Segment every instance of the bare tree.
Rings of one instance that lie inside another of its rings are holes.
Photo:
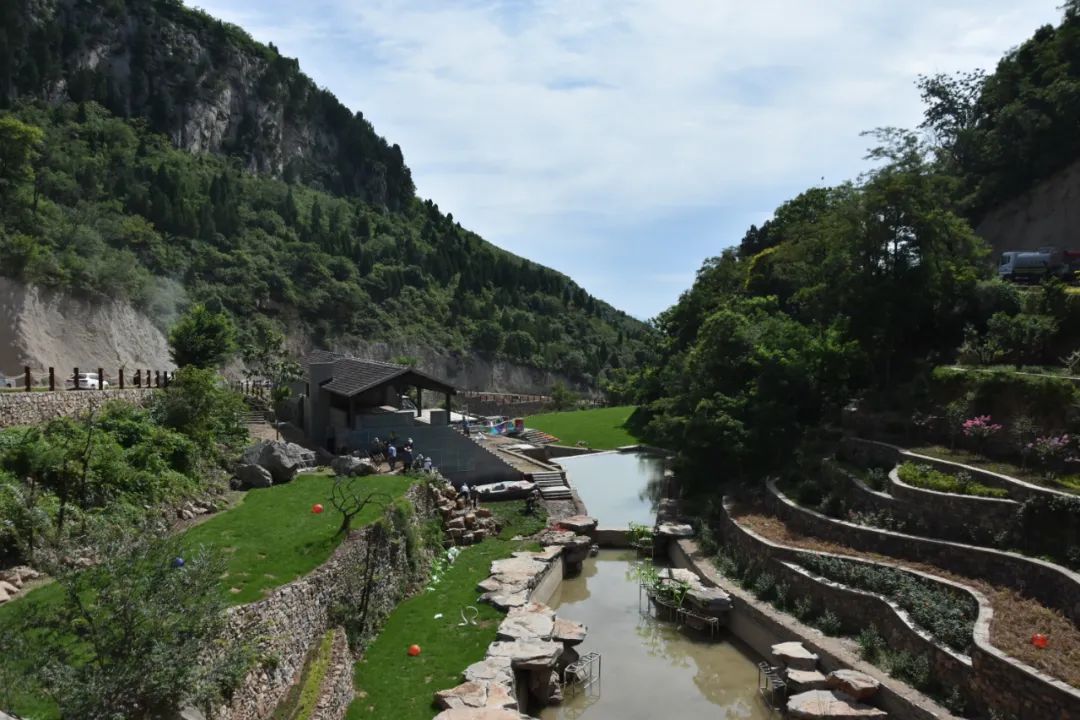
[[[363,488],[359,486],[360,477],[352,476],[339,476],[335,480],[331,496],[331,502],[337,511],[341,513],[342,519],[337,535],[347,534],[351,529],[352,522],[367,506],[374,504],[384,508],[392,503],[393,499],[389,494],[381,492],[372,492],[364,493]]]

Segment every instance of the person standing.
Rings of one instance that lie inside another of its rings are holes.
[[[396,446],[391,442],[388,446],[387,455],[389,467],[390,471],[393,471],[395,466],[398,451]]]
[[[464,499],[464,503],[466,508],[470,506],[470,489],[467,483],[463,483],[460,492]]]

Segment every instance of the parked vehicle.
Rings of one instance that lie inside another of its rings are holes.
[[[97,373],[79,373],[77,380],[77,389],[107,389],[109,386],[109,381],[100,379]],[[76,389],[76,383],[74,378],[66,378],[65,385],[70,389]]]
[[[0,373],[0,388],[10,388],[14,387],[14,380],[6,377],[3,373]]]
[[[1050,247],[1044,247],[1034,251],[1009,251],[1002,253],[999,263],[998,274],[1001,279],[1013,282],[1039,282],[1048,277],[1057,277],[1068,282],[1074,282],[1080,269],[1080,251],[1071,251]]]

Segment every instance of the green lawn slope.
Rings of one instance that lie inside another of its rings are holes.
[[[526,417],[527,428],[537,429],[558,437],[561,445],[575,445],[582,440],[591,448],[605,450],[627,445],[635,444],[639,441],[624,426],[635,409],[634,405],[542,414]]]

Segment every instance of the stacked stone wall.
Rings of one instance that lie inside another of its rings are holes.
[[[982,578],[993,584],[1011,588],[1030,595],[1048,607],[1059,610],[1075,622],[1080,622],[1080,575],[1055,564],[1009,552],[931,538],[920,537],[833,519],[797,505],[781,493],[771,481],[765,499],[773,513],[799,531],[868,552],[933,564],[958,574]]]
[[[306,576],[274,590],[263,600],[230,609],[226,641],[254,643],[262,664],[248,673],[228,704],[215,710],[212,720],[266,720],[302,673],[309,650],[329,629],[342,620],[337,610],[346,599],[346,593],[356,591],[359,586],[368,588],[366,620],[358,635],[353,634],[354,652],[359,652],[378,632],[393,609],[425,580],[430,558],[409,558],[404,533],[394,529],[391,523],[377,523],[351,533],[335,551],[327,562]],[[438,517],[431,490],[421,484],[411,489],[406,497],[416,509],[415,522],[422,523]],[[320,717],[324,720],[340,720],[348,703],[342,680],[333,684],[335,697],[340,696]],[[340,658],[339,640],[335,639],[335,662]]]
[[[0,392],[0,428],[27,425],[38,425],[60,417],[80,415],[96,410],[106,403],[112,401],[121,401],[142,407],[148,405],[154,394],[154,389],[96,390],[87,389],[49,392],[39,391],[26,392],[10,391]]]

